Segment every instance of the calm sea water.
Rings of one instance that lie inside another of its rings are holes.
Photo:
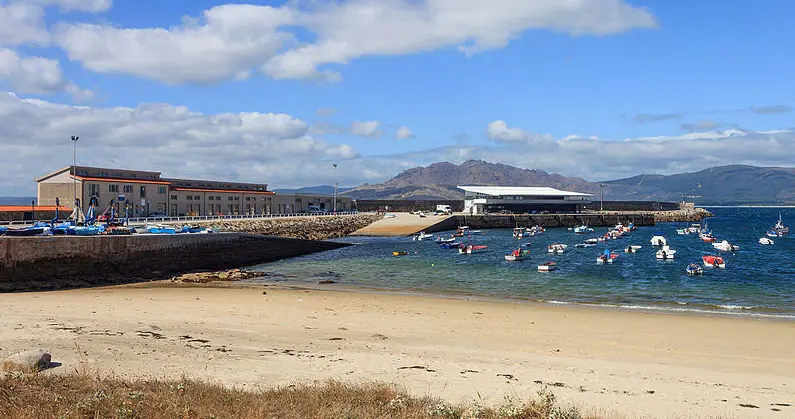
[[[676,230],[688,224],[669,223],[640,229],[623,238],[588,248],[573,248],[575,244],[604,233],[608,228],[598,228],[591,235],[577,235],[566,229],[548,229],[545,234],[519,241],[513,238],[510,229],[483,230],[483,236],[472,236],[471,243],[489,246],[487,252],[462,256],[455,250],[442,249],[432,241],[415,242],[408,238],[373,238],[351,237],[338,240],[356,244],[347,248],[261,265],[255,268],[273,274],[267,281],[282,281],[298,284],[316,284],[319,280],[332,279],[347,287],[506,299],[530,300],[564,304],[593,304],[635,309],[714,312],[790,318],[795,319],[795,236],[775,239],[772,246],[758,245],[758,240],[777,219],[780,210],[786,224],[795,227],[795,208],[713,208],[714,217],[707,221],[717,238],[740,246],[740,251],[720,254],[728,261],[726,270],[706,269],[704,276],[689,276],[684,271],[688,263],[701,261],[701,255],[718,253],[711,244],[702,242],[697,235],[677,235]],[[660,232],[677,252],[675,261],[657,261],[649,239]],[[530,242],[531,258],[520,262],[506,262],[502,256],[519,244]],[[617,263],[612,265],[597,265],[595,259],[606,247],[621,253]],[[552,256],[546,253],[546,245],[556,242],[566,243],[570,246],[565,254]],[[559,270],[547,273],[537,272],[537,264],[556,260]],[[644,246],[635,254],[624,254],[623,249],[630,244]],[[397,257],[391,256],[394,250],[406,250],[410,255]]]

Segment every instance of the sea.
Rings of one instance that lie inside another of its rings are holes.
[[[576,244],[605,233],[608,228],[595,228],[595,232],[581,236],[565,228],[547,229],[544,234],[519,240],[513,238],[511,229],[489,229],[468,239],[469,243],[489,246],[485,252],[463,255],[456,250],[443,249],[431,240],[417,242],[408,237],[348,237],[336,240],[354,245],[345,248],[259,265],[253,268],[270,274],[260,282],[315,287],[320,280],[333,280],[343,288],[456,297],[538,302],[552,304],[600,306],[629,310],[691,312],[777,318],[795,320],[795,235],[774,239],[774,245],[762,245],[757,242],[778,219],[780,212],[785,224],[795,231],[795,208],[708,207],[715,216],[705,220],[717,238],[739,246],[739,251],[720,252],[694,234],[680,235],[676,232],[690,223],[666,223],[639,228],[628,235],[588,248],[574,248]],[[701,257],[707,254],[720,254],[726,261],[726,269],[705,269],[704,276],[689,276],[684,269],[691,263],[701,263]],[[676,252],[674,260],[662,261],[655,258],[656,248],[649,243],[653,235],[663,235]],[[531,258],[522,261],[506,262],[503,256],[523,243],[529,243]],[[596,259],[607,248],[622,254],[614,265],[597,264]],[[564,255],[547,254],[547,244],[563,243],[569,246]],[[549,261],[557,262],[558,271],[538,273],[537,265]],[[635,254],[626,254],[623,249],[630,245],[642,246]],[[393,256],[392,251],[407,251],[405,256]],[[449,237],[451,232],[442,232],[435,235]]]

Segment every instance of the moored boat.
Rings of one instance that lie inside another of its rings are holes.
[[[404,256],[408,254],[408,252],[406,251],[393,251],[392,254],[394,256]]]
[[[624,250],[625,253],[637,253],[638,250],[642,248],[642,246],[638,245],[631,245],[627,247]]]
[[[656,235],[652,237],[650,241],[653,246],[665,246],[667,245],[667,241],[665,237],[661,235]]]
[[[515,250],[510,253],[505,255],[504,257],[506,261],[520,261],[529,258],[530,254],[530,250],[520,248]]]
[[[769,238],[765,237],[763,237],[758,240],[759,244],[766,245],[773,245],[774,243],[774,241]]]
[[[539,264],[536,269],[540,272],[548,272],[553,271],[557,269],[557,263],[553,261],[552,261],[541,264]]]
[[[413,240],[416,241],[422,241],[424,240],[433,238],[434,235],[433,234],[429,234],[424,232],[420,232],[420,233],[413,236]]]
[[[579,243],[574,245],[575,248],[584,248],[593,247],[597,245],[594,243]]]
[[[600,264],[611,264],[620,256],[616,253],[612,252],[608,249],[605,249],[604,253],[598,257],[597,256],[596,262]]]
[[[676,250],[670,248],[670,247],[666,245],[659,248],[661,249],[656,252],[656,258],[662,260],[673,260],[676,253]]]
[[[777,233],[779,237],[781,237],[789,233],[789,227],[785,226],[783,223],[781,213],[779,213],[779,218],[777,222],[770,230]]]
[[[710,268],[719,268],[724,269],[726,266],[725,261],[722,257],[715,255],[703,255],[702,259],[704,266]]]
[[[739,246],[730,244],[728,241],[724,240],[723,241],[715,243],[712,244],[715,249],[726,252],[739,250]]]
[[[460,254],[470,254],[485,251],[488,247],[489,246],[481,245],[466,245],[468,246],[463,246],[458,249]]]
[[[581,225],[574,228],[573,230],[575,234],[585,234],[588,232],[592,232],[595,230],[585,225]]]
[[[149,233],[152,234],[176,234],[176,230],[174,227],[170,226],[148,226]]]
[[[52,230],[48,227],[29,226],[31,227],[27,227],[19,229],[7,229],[4,234],[5,236],[14,237],[42,236],[47,235],[52,235]]]
[[[455,249],[459,248],[462,244],[458,242],[444,242],[446,243],[441,243],[440,246],[441,249]]]
[[[531,236],[542,234],[545,232],[545,229],[539,225],[534,226],[526,229],[527,234]]]
[[[550,244],[547,248],[548,253],[559,254],[563,254],[567,248],[568,247],[566,244],[558,243],[552,243],[554,244]]]
[[[687,266],[685,270],[688,275],[703,275],[703,268],[699,265],[696,263],[692,263]]]
[[[513,229],[513,238],[518,239],[522,239],[525,229],[521,227],[517,227]]]

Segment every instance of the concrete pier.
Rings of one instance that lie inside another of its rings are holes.
[[[128,283],[154,279],[164,279],[173,275],[190,272],[236,268],[347,246],[341,243],[282,238],[240,233],[218,233],[213,234],[106,236],[80,237],[76,236],[24,237],[0,237],[0,292],[55,289]]]

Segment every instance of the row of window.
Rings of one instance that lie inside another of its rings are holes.
[[[119,193],[119,185],[115,184],[108,184],[108,193]],[[133,185],[123,185],[123,193],[133,193]],[[140,194],[142,198],[146,198],[146,186],[140,186]],[[89,184],[89,190],[98,193],[98,185],[94,184]],[[162,186],[158,188],[158,194],[167,194],[167,187]]]

